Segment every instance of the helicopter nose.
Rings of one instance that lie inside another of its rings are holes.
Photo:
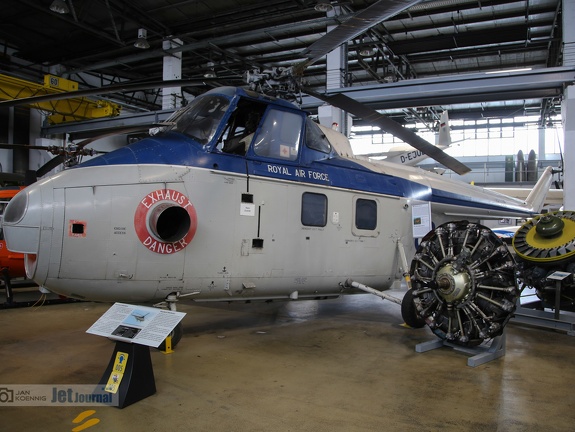
[[[28,254],[37,254],[40,240],[41,218],[41,200],[39,188],[30,187],[21,191],[10,201],[5,210],[3,220],[3,228],[7,246],[10,251]]]

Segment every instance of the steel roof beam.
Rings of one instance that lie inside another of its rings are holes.
[[[575,67],[559,67],[527,71],[513,72],[466,74],[442,77],[405,80],[391,83],[369,86],[361,86],[330,90],[327,94],[342,93],[357,101],[368,105],[376,109],[390,109],[423,106],[432,106],[509,100],[543,98],[562,95],[564,87],[575,83]],[[311,96],[304,96],[302,108],[311,109],[320,106],[323,102]]]
[[[561,95],[565,86],[575,82],[575,67],[561,67],[519,72],[510,72],[495,74],[467,74],[445,77],[406,80],[393,83],[370,86],[361,86],[332,90],[332,93],[342,93],[358,101],[377,109],[390,109],[423,106],[430,106],[473,103],[477,102],[543,98]],[[120,126],[144,124],[163,120],[165,116],[158,117],[158,112],[123,116],[112,119],[78,123],[73,125],[44,127],[42,131],[47,135],[66,132],[75,132]],[[310,96],[304,96],[302,108],[312,110],[323,104],[323,102]]]

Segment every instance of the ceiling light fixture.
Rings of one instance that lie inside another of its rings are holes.
[[[138,31],[138,37],[135,43],[134,44],[135,47],[142,49],[146,49],[150,48],[150,44],[147,40],[147,30],[141,27]]]
[[[485,74],[490,74],[509,73],[518,72],[529,71],[533,69],[530,67],[526,67],[528,68],[518,68],[502,70],[498,70],[485,72]]]
[[[333,10],[333,6],[328,1],[324,1],[320,0],[314,7],[315,10],[319,12],[328,12]]]
[[[57,13],[61,14],[65,14],[70,12],[70,11],[65,1],[66,0],[55,0],[51,3],[50,8],[50,10]]]
[[[209,61],[206,65],[209,69],[204,73],[204,77],[207,78],[215,78],[217,77],[214,66],[216,65],[211,61]]]
[[[363,57],[368,57],[372,56],[375,52],[376,51],[372,48],[364,48],[359,51],[359,55]]]

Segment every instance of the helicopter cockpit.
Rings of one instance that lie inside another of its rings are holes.
[[[269,158],[292,163],[298,161],[302,145],[325,156],[333,153],[333,147],[323,130],[304,112],[287,102],[268,98],[263,98],[259,95],[242,94],[244,90],[233,88],[224,88],[213,90],[196,99],[169,119],[170,126],[165,132],[177,132],[183,134],[204,146],[205,150],[217,153],[241,156],[252,158]],[[318,159],[317,153],[312,159]]]
[[[309,148],[329,155],[333,151],[330,142],[322,130],[312,119],[301,112],[288,111],[276,106],[255,101],[249,99],[241,98],[238,103],[215,147],[219,151],[232,154],[279,159],[285,161],[295,161],[298,157],[302,141]]]
[[[227,98],[217,95],[212,95],[195,99],[189,106],[175,114],[169,121],[175,124],[168,130],[179,132],[195,140],[203,145],[208,144],[214,136],[217,130],[222,118],[229,106],[230,102]]]

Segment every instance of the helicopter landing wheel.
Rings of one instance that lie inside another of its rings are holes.
[[[413,299],[413,289],[409,289],[405,294],[402,300],[401,307],[401,314],[404,321],[407,325],[413,328],[420,328],[424,327],[426,323],[424,319],[419,316]]]
[[[474,346],[500,335],[515,309],[516,301],[520,293],[516,286],[514,272],[515,262],[506,245],[490,230],[482,225],[462,221],[446,223],[429,232],[423,239],[412,261],[410,270],[413,289],[413,300],[417,313],[437,336],[454,344],[465,346]]]

